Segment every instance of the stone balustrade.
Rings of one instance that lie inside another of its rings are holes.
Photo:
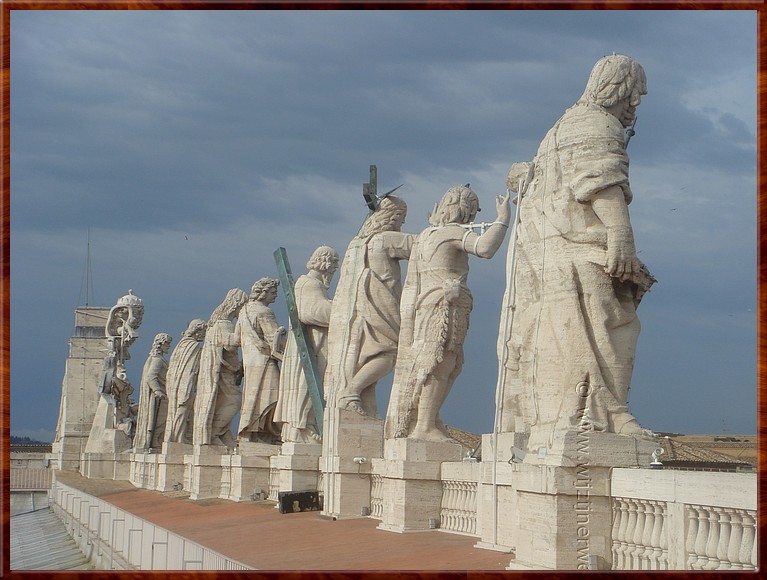
[[[370,508],[371,510],[370,517],[376,519],[381,520],[383,517],[383,477],[379,474],[371,474],[371,495]]]
[[[448,480],[442,480],[443,493],[440,514],[440,529],[468,535],[475,535],[477,528],[477,482]]]
[[[248,570],[252,568],[182,537],[77,489],[55,481],[51,490],[53,512],[63,521],[69,533],[78,544],[83,553],[101,569],[122,570]]]
[[[612,478],[613,514],[612,537],[612,570],[756,570],[756,473],[725,473],[615,469]]]

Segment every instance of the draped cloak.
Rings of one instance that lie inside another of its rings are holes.
[[[620,428],[634,418],[628,413],[627,400],[640,324],[635,312],[642,290],[632,281],[622,282],[606,273],[607,230],[592,208],[591,201],[602,191],[615,185],[622,190],[626,204],[633,199],[628,178],[629,164],[620,121],[599,106],[580,102],[569,109],[542,140],[534,161],[535,169],[532,181],[519,206],[520,220],[517,234],[515,275],[505,294],[499,337],[500,364],[505,366],[502,431],[530,431],[530,448],[552,445],[555,433],[575,428],[586,417],[595,430],[620,432]],[[506,268],[511,269],[511,245]]]
[[[193,337],[183,336],[173,351],[168,363],[167,382],[167,387],[169,415],[169,423],[166,429],[165,442],[184,442],[185,436],[191,428],[191,424],[186,421],[193,421],[193,405],[196,393],[201,349],[200,341]]]
[[[151,448],[159,448],[163,442],[168,410],[168,402],[167,397],[159,400],[154,397],[153,393],[165,394],[166,378],[168,363],[161,355],[151,354],[147,359],[143,368],[139,391],[139,405],[134,442],[134,448],[139,451]],[[150,442],[148,431],[151,416],[155,411],[156,407],[156,417],[153,434]]]

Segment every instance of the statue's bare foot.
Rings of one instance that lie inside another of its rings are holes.
[[[346,403],[345,407],[347,410],[351,410],[356,412],[360,415],[367,416],[368,414],[363,408],[360,402],[355,400],[351,400]]]

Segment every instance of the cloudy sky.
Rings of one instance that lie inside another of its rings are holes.
[[[483,220],[494,221],[494,196],[503,192],[509,163],[531,159],[543,135],[581,94],[592,65],[607,53],[629,54],[645,67],[649,85],[629,149],[634,200],[630,208],[639,255],[659,281],[640,306],[642,327],[629,405],[642,424],[654,430],[690,433],[754,433],[756,422],[756,12],[746,11],[13,11],[11,17],[11,424],[13,433],[49,440],[55,430],[65,361],[77,306],[85,304],[84,276],[89,229],[94,292],[89,305],[109,307],[130,289],[145,301],[145,318],[127,371],[136,386],[154,334],[168,331],[177,341],[190,318],[207,318],[232,286],[248,291],[257,278],[277,275],[272,252],[283,245],[298,276],[315,246],[328,243],[342,254],[366,213],[360,192],[371,164],[377,164],[381,191],[397,186],[410,207],[405,230],[416,232],[426,227],[426,214],[449,186],[469,182],[481,198]],[[463,371],[442,410],[447,424],[479,433],[492,431],[497,364],[495,351],[507,245],[492,261],[473,259],[469,283],[476,297]],[[389,385],[379,388],[379,407],[387,408]],[[280,321],[288,323],[282,295],[275,306]]]

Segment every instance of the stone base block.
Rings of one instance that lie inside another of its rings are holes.
[[[161,453],[157,455],[157,473],[155,487],[157,491],[164,492],[183,489],[185,467],[184,456],[193,453],[193,445],[171,442],[167,442],[163,444]]]
[[[278,492],[318,491],[319,464],[321,452],[321,444],[283,443],[279,454],[271,457],[270,462],[271,468],[278,471],[279,487]]]
[[[529,450],[524,459],[524,463],[535,465],[543,465],[572,467],[583,464],[608,467],[649,467],[652,452],[660,446],[654,438],[601,432],[573,430],[562,434],[550,448],[544,447]]]
[[[129,480],[131,466],[130,455],[126,453],[83,453],[80,462],[80,473],[85,477],[92,479]]]
[[[323,442],[323,456],[320,461],[320,466],[323,473],[323,486],[324,500],[323,515],[338,518],[351,518],[367,516],[370,512],[371,472],[371,463],[383,457],[383,420],[361,415],[353,411],[335,409],[326,411],[326,433]]]
[[[503,486],[498,489],[500,524],[510,520],[510,526],[499,531],[499,537],[514,546],[515,558],[509,569],[587,570],[595,568],[603,570],[610,569],[612,513],[609,492],[609,468],[586,465],[575,467],[561,467],[520,464],[513,464],[512,486]],[[483,536],[483,541],[492,536],[489,529]],[[509,512],[503,507],[508,504]]]
[[[222,457],[222,481],[221,498],[236,501],[252,501],[258,499],[265,499],[268,495],[270,475],[270,459],[279,453],[279,446],[260,443],[246,443],[245,447],[241,444],[238,454]]]
[[[130,454],[130,482],[135,486],[140,488],[154,490],[156,486],[159,457],[159,454],[145,453],[134,453]]]
[[[463,456],[463,448],[459,443],[429,441],[405,438],[386,439],[384,446],[384,459],[389,460],[412,462],[426,462],[461,461]]]
[[[190,492],[190,499],[195,500],[213,498],[217,498],[221,495],[222,473],[222,462],[225,456],[229,456],[229,449],[225,446],[205,445],[199,446],[195,444],[192,454],[184,456],[184,462],[189,464],[189,487],[184,489]]]

